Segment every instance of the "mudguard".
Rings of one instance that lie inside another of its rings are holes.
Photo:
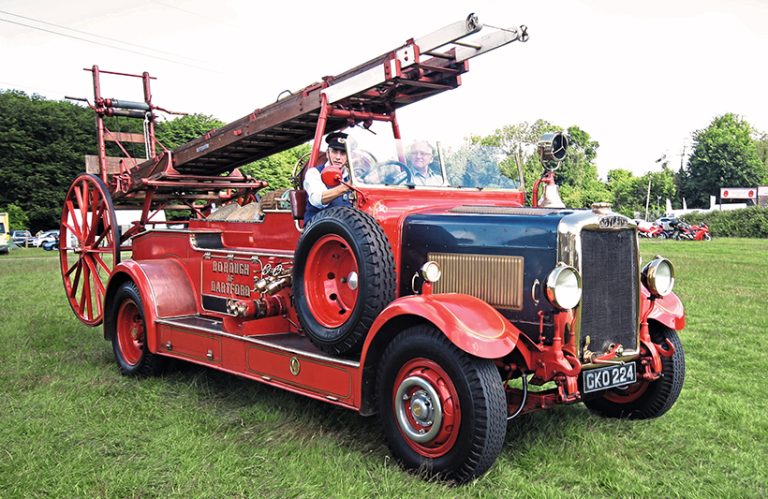
[[[653,308],[648,316],[648,320],[655,320],[674,330],[679,331],[685,328],[686,323],[684,307],[679,297],[675,293],[671,293],[666,296],[656,299]],[[643,313],[650,305],[651,301],[649,300],[650,294],[644,287],[641,287],[643,298]]]
[[[517,343],[520,331],[515,327],[492,306],[478,298],[463,294],[448,293],[432,295],[412,295],[397,299],[385,308],[372,325],[363,348],[364,355],[368,354],[368,349],[378,333],[393,319],[404,315],[417,316],[431,322],[446,335],[449,340],[460,349],[472,355],[483,358],[494,359],[503,357],[512,351]],[[360,359],[364,365],[366,359]]]
[[[107,287],[105,306],[105,311],[117,288],[123,283],[130,280],[137,286],[143,303],[148,345],[151,352],[157,352],[158,348],[155,321],[159,318],[189,315],[193,315],[197,313],[196,301],[189,277],[181,264],[172,259],[142,261],[129,260],[121,263],[115,267],[110,277]]]

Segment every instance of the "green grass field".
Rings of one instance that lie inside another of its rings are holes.
[[[100,328],[90,329],[77,322],[65,300],[56,255],[31,248],[0,256],[0,498],[37,496],[56,497],[255,497],[476,497],[768,497],[768,385],[764,369],[768,369],[768,240],[718,239],[711,242],[642,241],[644,261],[659,253],[676,263],[677,291],[687,305],[688,327],[681,335],[687,355],[687,380],[678,403],[663,418],[647,421],[619,421],[596,418],[580,404],[524,416],[509,424],[506,445],[494,467],[481,479],[460,488],[425,481],[400,469],[390,458],[376,419],[199,367],[183,364],[162,377],[140,380],[119,376],[109,344],[102,339]]]

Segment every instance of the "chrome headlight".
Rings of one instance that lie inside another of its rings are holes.
[[[433,261],[427,261],[420,269],[420,274],[423,279],[427,282],[432,283],[436,282],[440,279],[442,272],[440,266],[437,262]]]
[[[648,289],[653,296],[658,297],[662,297],[671,293],[674,286],[674,267],[668,259],[657,256],[643,268],[641,275],[642,284]]]
[[[580,302],[582,293],[581,284],[581,278],[578,272],[575,268],[561,263],[550,273],[546,280],[546,294],[549,301],[556,307],[563,310],[575,308]]]

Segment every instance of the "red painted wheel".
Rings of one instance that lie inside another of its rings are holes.
[[[394,338],[387,347],[379,364],[376,388],[378,396],[379,412],[389,447],[393,455],[404,467],[458,482],[466,482],[482,474],[491,467],[502,448],[506,430],[507,405],[501,377],[493,361],[474,357],[457,348],[435,326],[424,324],[405,329]]]
[[[60,263],[63,281],[69,303],[76,316],[86,325],[93,326],[99,325],[103,319],[103,304],[106,283],[114,266],[119,262],[119,238],[115,212],[109,190],[100,178],[91,174],[81,174],[74,181],[70,187],[65,199],[60,224]]]
[[[395,297],[396,276],[392,251],[383,229],[370,215],[351,207],[330,207],[319,212],[303,232],[294,255],[292,295],[299,321],[308,338],[320,349],[333,355],[350,355],[360,351],[370,327],[381,312]]]
[[[662,377],[654,381],[641,381],[624,388],[616,388],[600,392],[584,400],[585,405],[594,413],[607,417],[637,419],[646,419],[658,417],[667,412],[674,404],[678,398],[684,384],[685,372],[685,361],[683,348],[678,335],[675,331],[655,323],[651,327],[651,333],[652,341],[662,349],[668,350],[667,339],[675,348],[674,354],[670,357],[662,357]]]
[[[426,458],[436,458],[444,455],[451,450],[458,436],[461,419],[461,408],[456,388],[447,373],[436,362],[423,358],[416,358],[406,363],[395,378],[392,402],[400,432],[406,443],[415,451]]]
[[[143,352],[146,339],[146,334],[143,317],[139,309],[134,301],[130,299],[126,299],[119,306],[116,321],[116,333],[118,345],[123,357],[127,364],[134,366],[140,362]]]
[[[141,376],[148,376],[158,374],[165,366],[164,358],[151,352],[149,348],[149,339],[141,296],[135,284],[129,281],[120,285],[111,297],[106,305],[105,324],[105,336],[112,341],[113,350],[118,367],[122,375]]]
[[[316,241],[308,255],[304,277],[307,302],[318,322],[326,328],[338,328],[346,322],[354,309],[358,298],[358,280],[359,271],[356,257],[349,245],[343,238],[335,234],[330,234],[322,237]]]

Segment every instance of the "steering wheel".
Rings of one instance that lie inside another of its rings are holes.
[[[377,168],[381,169],[387,166],[396,166],[400,171],[397,173],[389,174],[384,177],[384,184],[393,184],[397,185],[402,184],[414,184],[414,175],[410,167],[400,161],[390,160],[377,165]]]

